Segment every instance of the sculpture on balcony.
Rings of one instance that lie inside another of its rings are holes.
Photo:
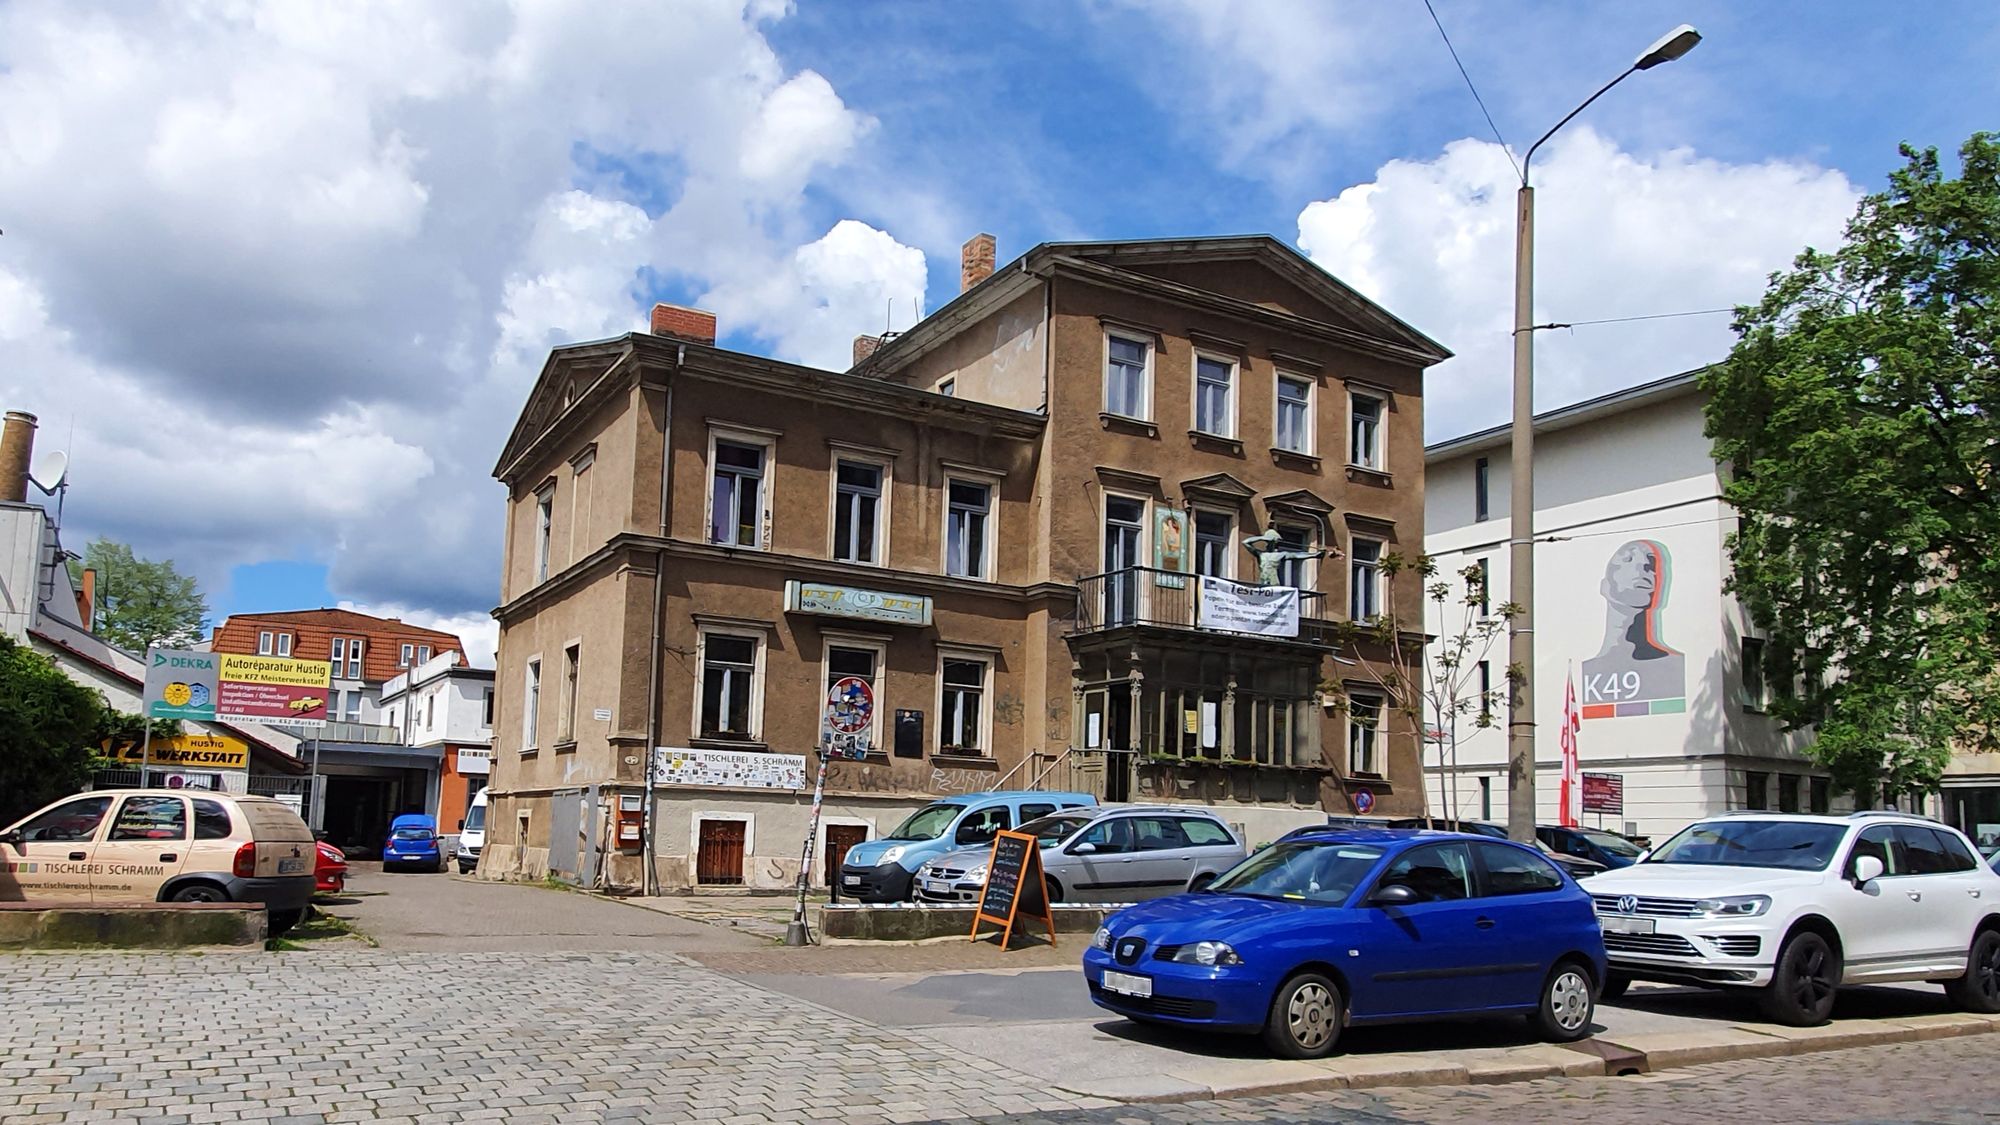
[[[1247,537],[1242,544],[1257,560],[1259,586],[1280,586],[1279,571],[1284,563],[1309,561],[1329,557],[1341,557],[1337,547],[1303,550],[1287,546],[1276,529],[1270,529],[1258,535]]]

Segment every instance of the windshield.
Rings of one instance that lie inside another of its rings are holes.
[[[945,833],[963,810],[961,805],[930,805],[911,815],[886,838],[892,840],[933,840]]]
[[[1585,829],[1579,829],[1578,834],[1608,853],[1623,858],[1636,858],[1642,853],[1642,849],[1623,837],[1604,831]]]
[[[398,828],[392,834],[392,839],[403,840],[430,840],[434,838],[434,834],[432,830],[420,828]]]
[[[1746,819],[1701,822],[1687,827],[1650,856],[1649,863],[1762,867],[1797,870],[1821,870],[1828,866],[1847,830],[1845,826],[1819,823]]]
[[[1278,843],[1255,854],[1210,884],[1209,889],[1214,892],[1331,905],[1343,904],[1384,852],[1379,846],[1296,841]]]
[[[483,831],[485,817],[487,806],[483,805],[476,805],[469,809],[464,824],[464,831],[475,832]]]
[[[1046,848],[1054,846],[1090,822],[1091,817],[1074,815],[1052,815],[1024,822],[1016,831],[1034,836],[1038,839],[1040,847]]]

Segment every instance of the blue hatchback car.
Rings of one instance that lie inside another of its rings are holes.
[[[1293,1059],[1329,1055],[1347,1026],[1488,1014],[1526,1014],[1540,1034],[1556,1042],[1586,1037],[1606,965],[1602,935],[1589,895],[1538,851],[1512,842],[1458,833],[1330,828],[1285,839],[1248,858],[1201,892],[1156,900],[1116,912],[1097,933],[1082,963],[1093,1001],[1105,1009],[1138,1020],[1220,1031],[1260,1033],[1274,1053]]]
[[[394,818],[381,856],[384,870],[400,867],[413,867],[421,870],[442,871],[446,868],[434,817],[422,814],[405,814]]]

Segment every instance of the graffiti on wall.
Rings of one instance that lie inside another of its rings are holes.
[[[1623,542],[1609,558],[1600,587],[1606,611],[1604,635],[1598,655],[1581,662],[1582,719],[1590,720],[1686,712],[1686,656],[1666,643],[1663,633],[1671,581],[1671,557],[1664,545],[1656,541],[1642,539]]]

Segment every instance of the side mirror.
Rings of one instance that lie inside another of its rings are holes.
[[[460,831],[464,830],[466,821],[462,817],[457,821],[457,826]]]
[[[10,829],[0,833],[0,842],[18,847],[25,842],[23,835],[18,829]]]
[[[1411,888],[1405,885],[1395,884],[1378,888],[1368,900],[1367,905],[1379,907],[1402,906],[1414,904],[1420,901],[1418,894]]]
[[[1882,860],[1878,857],[1870,855],[1864,855],[1855,860],[1853,876],[1854,885],[1859,889],[1883,875],[1885,870]]]
[[[1642,863],[1647,862],[1651,855],[1650,849],[1641,851],[1634,861],[1634,863]]]
[[[1083,855],[1088,855],[1093,854],[1097,851],[1096,844],[1086,841],[1082,841],[1070,846],[1068,850],[1070,854]]]

